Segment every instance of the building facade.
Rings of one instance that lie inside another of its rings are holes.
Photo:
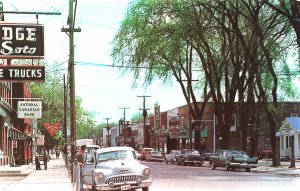
[[[23,119],[17,117],[17,105],[19,100],[26,100],[26,98],[31,98],[31,94],[30,89],[28,83],[5,82],[1,82],[0,85],[0,138],[1,136],[0,144],[0,148],[3,154],[0,159],[0,166],[11,165],[17,165],[28,164],[32,162],[32,145],[33,141],[32,136],[32,123],[31,119],[27,118],[21,118]]]

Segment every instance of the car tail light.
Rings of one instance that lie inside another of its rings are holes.
[[[151,172],[149,168],[145,168],[143,173],[144,173],[145,176],[150,176]]]

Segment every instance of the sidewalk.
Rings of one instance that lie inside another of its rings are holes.
[[[60,157],[59,159],[55,159],[53,156],[48,163],[48,170],[44,170],[44,166],[42,164],[42,170],[35,170],[35,165],[25,165],[18,167],[10,167],[6,166],[5,169],[0,169],[0,176],[1,180],[0,189],[2,191],[22,191],[26,190],[35,191],[46,191],[50,190],[57,191],[72,191],[74,190],[63,159]],[[5,181],[5,179],[12,179],[12,178],[16,179],[20,176],[24,176],[28,175],[28,176],[21,180],[12,182],[13,181]],[[5,174],[10,176],[1,176]]]
[[[300,161],[296,161],[295,164],[296,167],[294,168],[289,168],[290,164],[290,162],[288,161],[281,161],[280,163],[281,165],[277,167],[271,167],[272,163],[272,160],[266,160],[264,159],[259,161],[259,167],[251,170],[253,172],[265,173],[281,175],[290,176],[300,177]]]

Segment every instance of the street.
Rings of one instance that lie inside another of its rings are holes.
[[[300,186],[300,177],[295,177],[291,176],[270,174],[270,173],[247,172],[243,169],[237,169],[234,171],[225,171],[224,168],[217,168],[214,170],[210,169],[207,161],[202,167],[188,166],[183,166],[154,162],[141,162],[144,164],[149,166],[152,170],[153,183],[149,190],[154,191],[195,191],[203,190],[222,191],[233,191],[237,190],[241,191],[256,190],[262,190],[290,191],[294,190]]]
[[[208,162],[205,162],[202,167],[196,166],[182,166],[175,164],[167,164],[159,162],[150,162],[142,161],[141,163],[150,167],[152,171],[153,184],[150,187],[150,191],[197,191],[201,190],[210,191],[266,191],[264,190],[273,191],[293,191],[300,187],[300,178],[299,169],[288,171],[294,173],[280,174],[276,173],[252,170],[251,172],[247,172],[243,169],[237,169],[234,171],[225,171],[224,168],[217,168],[213,170],[210,169]],[[50,190],[57,191],[62,191],[75,190],[75,189],[70,182],[70,178],[67,174],[63,159],[50,159],[48,170],[43,170],[35,171],[26,177],[23,176],[0,177],[0,191],[22,191],[27,190],[36,191],[41,190],[46,191]],[[90,191],[89,189],[85,189],[85,191]]]

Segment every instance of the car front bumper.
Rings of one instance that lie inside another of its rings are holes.
[[[114,184],[114,187],[109,186],[109,184],[96,185],[96,190],[103,190],[107,191],[114,190],[121,190],[121,186],[130,185],[130,189],[129,190],[133,189],[137,189],[145,187],[149,187],[152,183],[152,179],[148,179],[150,180],[143,180],[141,184],[139,185],[138,185],[135,183],[128,182],[127,184],[123,183],[120,183]]]
[[[258,164],[254,164],[240,163],[229,163],[229,166],[235,168],[257,168],[258,166]]]

